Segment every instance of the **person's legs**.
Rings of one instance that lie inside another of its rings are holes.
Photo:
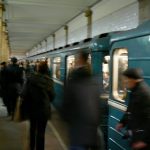
[[[44,120],[38,120],[37,126],[37,130],[36,143],[36,150],[44,150],[45,140],[45,132],[47,121],[47,119],[42,119]]]
[[[150,147],[144,147],[146,148],[138,149],[138,150],[150,150]],[[133,149],[133,150],[137,150],[137,149]]]
[[[83,146],[70,146],[69,150],[89,150],[89,149]]]
[[[93,146],[88,149],[90,150],[105,150],[100,148],[102,147],[99,146]]]
[[[30,121],[30,150],[34,150],[35,146],[35,142],[36,132],[37,124],[36,120],[32,119]]]
[[[12,115],[12,121],[13,119],[16,106],[17,99],[18,95],[16,90],[14,86],[15,85],[10,85],[7,92],[8,92],[7,98],[8,104],[8,113]]]
[[[7,92],[3,97],[4,102],[5,100],[5,104],[7,111],[9,117],[11,114],[11,110],[10,105],[11,107],[9,100],[9,98]]]
[[[12,119],[13,119],[16,107],[16,106],[18,95],[14,94],[12,97],[11,109],[12,111]]]

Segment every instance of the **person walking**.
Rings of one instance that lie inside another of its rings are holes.
[[[131,140],[131,148],[134,150],[150,150],[150,90],[149,86],[145,83],[142,74],[142,70],[137,68],[129,68],[123,72],[123,76],[124,75],[127,87],[131,92],[129,98],[129,103],[126,111],[123,117],[120,121],[119,124],[116,125],[116,128],[118,131],[125,127],[127,128],[127,132],[124,137],[125,138],[130,138]]]
[[[11,64],[9,64],[6,68],[5,72],[6,76],[5,75],[6,83],[6,91],[7,97],[6,95],[7,102],[8,114],[12,116],[12,121],[13,119],[16,106],[17,99],[21,91],[21,89],[23,82],[23,76],[22,76],[23,74],[21,68],[20,70],[18,63],[17,65],[17,61],[18,61],[16,57],[12,57],[11,60]]]
[[[0,65],[1,66],[0,73],[0,97],[2,97],[4,105],[6,106],[8,112],[8,102],[7,99],[8,101],[7,96],[7,90],[6,92],[7,88],[7,82],[6,78],[7,74],[6,67],[7,69],[7,63],[5,62],[1,62]]]
[[[98,126],[100,122],[99,103],[99,91],[98,84],[92,80],[92,76],[90,66],[88,63],[88,55],[90,55],[86,52],[80,51],[75,57],[75,67],[70,74],[68,78],[67,82],[65,86],[65,95],[64,106],[63,110],[64,114],[63,114],[66,121],[68,121],[70,126],[70,145],[69,150],[88,150],[89,148],[92,150],[97,150],[99,146],[99,142],[100,140],[98,137]]]

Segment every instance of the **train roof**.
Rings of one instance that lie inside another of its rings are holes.
[[[117,41],[119,41],[129,39],[135,37],[139,37],[145,35],[149,35],[150,33],[150,20],[149,20],[145,22],[137,27],[137,28],[125,31],[118,31],[107,33],[103,33],[94,37],[93,39],[89,38],[79,42],[76,42],[66,46],[57,48],[57,49],[50,50],[46,52],[41,53],[26,57],[29,58],[31,58],[39,56],[39,57],[44,56],[48,56],[53,54],[57,54],[64,53],[69,51],[73,51],[74,50],[88,48],[86,47],[92,48],[92,51],[105,51],[109,49],[110,49],[111,44]]]
[[[150,20],[147,21],[140,25],[136,28],[130,30],[118,32],[119,33],[113,34],[111,36],[111,40],[110,42],[111,44],[117,41],[119,41],[129,39],[136,37],[140,37],[144,35],[149,35],[150,33]]]
[[[117,32],[110,32],[108,33],[103,33],[94,37],[92,40],[90,47],[91,47],[92,51],[108,51],[109,48],[110,50],[110,39],[112,35],[113,34]]]
[[[75,42],[69,45],[67,45],[63,47],[56,48],[42,53],[32,55],[27,57],[27,59],[38,58],[45,57],[56,54],[56,55],[61,53],[65,53],[69,51],[79,50],[82,49],[89,48],[90,46],[90,45],[92,38],[88,38],[86,39],[85,39],[79,42]]]

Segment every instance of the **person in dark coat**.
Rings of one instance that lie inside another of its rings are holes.
[[[22,92],[21,97],[23,98],[22,107],[24,109],[23,114],[29,119],[30,123],[30,150],[44,150],[45,135],[45,131],[48,119],[50,119],[51,115],[51,110],[50,103],[54,98],[54,93],[53,82],[49,77],[47,73],[48,66],[47,65],[45,62],[40,62],[37,67],[37,73],[33,74],[27,78],[27,80]]]
[[[28,77],[32,74],[34,73],[34,66],[32,64],[32,67],[29,61],[26,61],[25,74],[26,77]]]
[[[6,80],[6,88],[7,86],[6,90],[7,96],[8,107],[8,111],[9,115],[12,115],[12,120],[13,118],[16,106],[17,99],[19,95],[21,88],[21,86],[23,82],[22,70],[20,69],[18,64],[17,63],[17,59],[16,57],[12,57],[11,60],[11,64],[8,65],[6,69],[6,74],[5,78]]]
[[[142,72],[140,69],[134,68],[130,68],[123,72],[123,74],[126,79],[127,88],[131,91],[129,99],[129,102],[126,113],[125,114],[118,125],[116,127],[117,130],[119,130],[124,127],[126,127],[128,132],[127,133],[125,136],[125,138],[131,137],[131,146],[133,150],[149,150],[150,148],[150,90],[149,86],[145,83],[142,76]]]
[[[0,65],[1,65],[0,76],[0,93],[1,91],[0,96],[2,97],[4,105],[7,107],[8,106],[7,95],[6,91],[7,87],[6,89],[7,83],[6,85],[7,81],[6,79],[7,73],[6,69],[7,67],[7,63],[6,62],[2,62]]]
[[[98,128],[100,116],[99,109],[99,89],[97,83],[92,79],[91,70],[88,63],[87,64],[88,57],[88,53],[80,51],[76,56],[75,59],[75,68],[71,73],[68,78],[65,89],[64,111],[64,116],[65,120],[69,122],[70,128],[70,150],[88,150],[89,148],[97,150],[99,146],[98,139]]]

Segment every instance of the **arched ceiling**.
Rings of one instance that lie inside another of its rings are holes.
[[[10,45],[12,51],[20,51],[25,52],[29,50],[45,38],[64,25],[70,20],[85,10],[88,6],[91,6],[101,0],[3,0],[3,2],[5,6],[5,12],[4,14],[8,32]]]

